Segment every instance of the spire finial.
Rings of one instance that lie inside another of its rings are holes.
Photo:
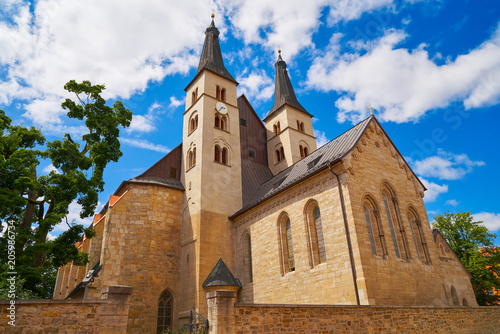
[[[213,12],[211,15],[212,20],[213,19],[215,18],[215,14]]]
[[[374,109],[369,105],[368,109],[370,110],[371,115],[373,115],[373,111]]]

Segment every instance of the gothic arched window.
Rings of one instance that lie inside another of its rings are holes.
[[[306,212],[307,226],[309,241],[309,249],[311,264],[311,268],[321,263],[326,262],[327,258],[326,259],[325,241],[324,243],[323,228],[320,210],[318,204],[314,201],[306,207]]]
[[[173,317],[173,298],[171,294],[167,289],[161,295],[159,299],[158,308],[157,332],[159,334],[163,333],[168,330],[171,330],[173,325],[172,321]]]
[[[280,218],[278,224],[280,240],[281,258],[282,261],[281,266],[281,270],[283,275],[287,273],[295,270],[294,254],[293,249],[293,243],[292,236],[291,223],[289,217],[286,215]]]
[[[416,249],[418,258],[425,264],[430,263],[430,259],[426,241],[423,231],[421,222],[418,215],[414,209],[411,207],[408,213],[408,216],[410,227],[413,237]]]
[[[228,164],[228,150],[225,146],[222,150],[221,162],[226,165]]]

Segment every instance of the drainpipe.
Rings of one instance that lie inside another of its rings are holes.
[[[333,171],[331,163],[328,167],[331,173],[336,177],[338,185],[340,201],[341,201],[342,212],[344,223],[345,228],[350,260],[353,280],[356,298],[357,303],[358,307],[360,305],[359,292],[358,293],[357,278],[356,271],[352,247],[350,235],[347,218],[342,188],[340,181],[339,175]]]

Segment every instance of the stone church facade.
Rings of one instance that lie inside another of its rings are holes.
[[[122,183],[92,223],[97,237],[83,240],[75,246],[89,254],[90,263],[84,268],[67,264],[59,269],[53,299],[97,299],[106,286],[123,285],[132,287],[127,328],[128,333],[159,333],[168,327],[177,328],[188,322],[193,310],[207,317],[207,292],[216,287],[238,292],[236,302],[242,304],[354,305],[477,306],[470,282],[470,275],[438,231],[430,228],[423,199],[425,188],[374,116],[369,117],[325,145],[317,149],[310,113],[298,102],[281,55],[276,63],[275,104],[262,122],[244,95],[237,97],[237,82],[224,66],[218,38],[219,32],[213,22],[205,31],[205,40],[197,73],[185,89],[186,93],[182,143],[142,174]]]

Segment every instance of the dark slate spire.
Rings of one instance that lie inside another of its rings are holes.
[[[203,288],[221,286],[229,286],[242,287],[241,282],[236,278],[234,276],[223,261],[221,258],[215,266],[205,281],[202,286]]]
[[[196,76],[204,69],[206,69],[224,77],[229,80],[237,83],[235,79],[231,75],[225,67],[223,61],[222,55],[218,38],[219,32],[214,23],[214,16],[212,13],[212,21],[210,25],[205,32],[205,39]]]
[[[298,101],[295,94],[288,75],[286,62],[282,59],[281,54],[281,50],[278,50],[279,54],[277,62],[275,63],[276,71],[275,85],[274,104],[272,108],[266,117],[266,118],[272,114],[281,107],[286,104],[299,110],[309,115],[310,115],[305,109]]]

